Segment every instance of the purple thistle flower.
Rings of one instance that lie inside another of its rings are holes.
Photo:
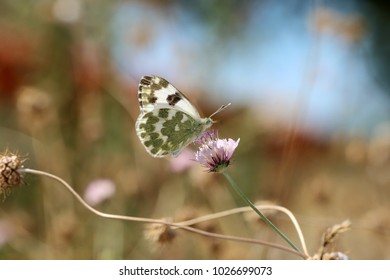
[[[207,168],[209,172],[222,172],[225,168],[229,166],[233,154],[239,143],[240,139],[236,141],[232,139],[219,139],[215,137],[216,132],[212,132],[204,135],[201,140],[203,143],[195,154],[195,160]]]
[[[216,130],[208,130],[206,131],[194,141],[195,143],[199,145],[204,144],[211,140],[219,138],[218,137],[218,131]]]

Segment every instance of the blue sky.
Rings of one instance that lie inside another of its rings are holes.
[[[191,98],[197,99],[189,91],[194,88],[208,95],[217,108],[222,104],[229,102],[238,105],[251,106],[265,114],[270,114],[281,121],[287,123],[298,113],[302,118],[302,127],[318,135],[347,134],[369,135],[378,124],[390,120],[389,99],[373,81],[361,51],[366,43],[364,39],[354,43],[332,33],[315,33],[310,25],[309,8],[291,12],[291,7],[272,1],[265,1],[260,5],[254,5],[247,16],[245,24],[240,32],[232,34],[228,40],[221,41],[207,22],[203,22],[182,6],[176,6],[163,10],[154,6],[132,3],[123,4],[118,8],[112,23],[112,55],[118,67],[125,77],[138,80],[142,75],[155,74],[164,77],[175,85]]]

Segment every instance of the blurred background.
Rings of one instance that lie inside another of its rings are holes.
[[[204,117],[208,116],[221,105],[232,101],[232,106],[215,116],[220,138],[241,139],[229,172],[252,201],[267,201],[290,208],[301,224],[310,254],[317,253],[324,229],[349,218],[353,228],[339,237],[334,249],[345,253],[352,259],[390,259],[390,65],[390,5],[385,1],[282,1],[259,0],[195,1],[165,0],[143,1],[65,0],[1,0],[0,5],[0,151],[17,152],[26,159],[24,166],[53,173],[70,183],[89,203],[106,212],[140,217],[169,218],[179,221],[244,205],[221,175],[208,173],[192,161],[192,145],[177,159],[156,159],[149,156],[136,136],[134,126],[138,114],[137,91],[140,76],[153,74],[164,77],[188,96]],[[106,220],[87,211],[58,182],[27,174],[22,184],[0,202],[0,259],[293,259],[297,256],[273,249],[210,239],[181,231],[172,242],[154,242],[152,231],[140,223]],[[202,229],[219,233],[261,239],[284,244],[269,228],[249,215],[237,215],[197,225]],[[289,220],[282,215],[270,213],[272,221],[295,243],[299,242]]]

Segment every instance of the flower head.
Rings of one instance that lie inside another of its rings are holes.
[[[170,226],[169,225],[153,223],[146,226],[144,231],[144,235],[146,239],[153,242],[154,244],[152,245],[157,245],[161,246],[167,244],[171,242],[175,239],[176,235],[176,230]],[[165,218],[164,220],[169,222],[170,220],[171,219]]]
[[[198,139],[198,142],[203,142],[195,154],[195,160],[204,166],[211,172],[222,172],[225,168],[229,166],[233,154],[239,143],[240,139],[236,141],[232,139],[218,139],[216,131],[211,131],[213,132],[208,132]]]
[[[4,154],[0,154],[0,195],[7,195],[12,188],[20,184],[22,180],[22,176],[18,169],[23,168],[22,164],[24,160],[22,159],[16,154],[5,152]]]

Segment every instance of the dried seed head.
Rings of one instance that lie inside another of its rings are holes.
[[[33,87],[22,87],[18,92],[18,96],[16,104],[16,108],[18,113],[18,118],[21,126],[28,131],[35,133],[38,131],[41,131],[47,128],[55,119],[55,112],[53,108],[53,103],[51,94],[45,92],[40,89]]]
[[[147,225],[144,231],[145,238],[151,241],[156,244],[161,245],[165,245],[163,244],[170,243],[176,236],[176,232],[172,227],[167,225],[154,223],[155,224],[151,224]]]
[[[351,225],[351,222],[348,220],[346,220],[339,224],[337,224],[327,229],[323,235],[323,243],[322,241],[323,247],[327,247],[329,244],[333,243],[337,235],[350,229]]]
[[[20,184],[22,180],[22,175],[18,170],[23,167],[22,164],[24,160],[20,158],[20,156],[16,154],[5,152],[4,154],[0,154],[0,195],[8,195],[11,189],[16,186]]]
[[[338,256],[339,253],[331,252],[329,253],[327,252],[329,247],[335,240],[338,235],[350,229],[351,225],[351,223],[348,219],[342,222],[342,223],[334,225],[326,230],[323,235],[322,238],[322,242],[317,254],[312,258],[315,259],[321,259],[319,260],[328,259],[346,259],[343,257],[349,258],[347,256],[343,255],[344,256]]]

